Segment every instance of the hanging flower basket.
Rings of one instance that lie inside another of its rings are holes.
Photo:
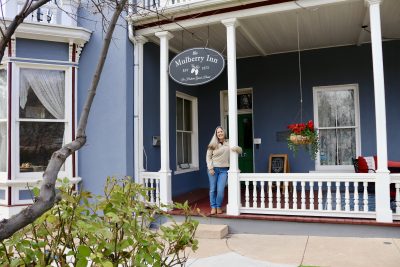
[[[300,145],[309,144],[311,143],[311,140],[309,136],[305,136],[292,133],[289,138],[292,143],[296,145]]]
[[[290,135],[287,140],[288,140],[288,148],[293,151],[295,155],[300,147],[304,147],[309,153],[312,159],[315,160],[319,148],[318,139],[318,134],[311,119],[307,124],[303,123],[293,124],[287,125],[291,132]]]

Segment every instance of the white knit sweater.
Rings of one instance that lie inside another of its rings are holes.
[[[210,170],[214,168],[215,167],[228,167],[230,166],[229,162],[230,156],[230,149],[228,140],[225,140],[223,144],[219,143],[217,148],[213,150],[213,149],[208,148],[206,156],[207,168]],[[236,146],[231,148],[233,152],[242,153],[242,149],[240,147]]]

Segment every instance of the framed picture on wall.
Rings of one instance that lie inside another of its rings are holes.
[[[238,110],[251,110],[252,108],[252,94],[250,93],[246,93],[244,94],[238,94],[237,97],[237,106]]]

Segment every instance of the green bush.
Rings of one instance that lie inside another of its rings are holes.
[[[62,196],[62,200],[46,213],[33,223],[18,232],[0,244],[0,266],[144,266],[165,266],[182,265],[187,259],[185,249],[196,250],[198,243],[194,236],[198,223],[186,216],[184,222],[179,224],[173,222],[172,227],[161,227],[159,231],[150,229],[149,225],[155,221],[155,215],[168,216],[162,209],[143,200],[147,198],[150,189],[134,183],[130,178],[121,179],[109,178],[108,177],[103,196],[95,196],[88,192],[74,192],[66,179],[62,183],[59,192]],[[174,204],[179,208],[189,211],[188,203],[183,204]]]

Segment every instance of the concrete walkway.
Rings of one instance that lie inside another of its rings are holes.
[[[263,266],[274,267],[294,267],[302,265],[304,266],[359,267],[400,267],[400,239],[388,238],[373,238],[339,237],[303,236],[275,235],[232,234],[222,239],[213,239],[199,238],[199,248],[195,253],[189,251],[189,260],[186,265],[192,267],[259,267]]]

